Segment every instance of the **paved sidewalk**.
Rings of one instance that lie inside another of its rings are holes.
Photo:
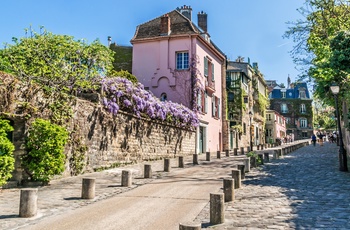
[[[235,191],[236,197],[235,201],[226,203],[225,218],[225,224],[211,226],[209,222],[209,204],[202,210],[194,221],[201,221],[202,228],[223,229],[349,229],[350,223],[350,197],[348,192],[350,187],[350,178],[348,173],[339,172],[337,155],[338,147],[334,144],[326,143],[323,147],[310,145],[299,149],[281,159],[273,160],[261,167],[252,169],[243,182],[243,186]],[[39,222],[47,217],[56,215],[112,197],[163,177],[177,173],[181,168],[177,168],[177,163],[175,159],[171,161],[173,169],[170,173],[163,172],[163,161],[146,162],[151,165],[155,176],[151,179],[143,179],[143,164],[131,165],[115,169],[52,181],[50,186],[39,188],[38,215],[32,218],[18,218],[19,200],[19,189],[8,189],[0,192],[0,229],[19,229],[35,222]],[[81,190],[81,181],[83,177],[96,177],[96,198],[92,200],[80,200]],[[120,187],[121,171],[128,168],[133,174],[133,184],[131,188]],[[214,160],[222,162],[222,167],[226,166],[227,158]],[[205,153],[199,157],[200,162],[205,161]],[[192,157],[186,157],[185,162],[192,162]]]

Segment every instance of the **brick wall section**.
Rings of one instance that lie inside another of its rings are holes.
[[[195,132],[179,128],[148,119],[141,118],[141,119],[126,113],[120,112],[114,117],[98,105],[84,100],[78,100],[75,109],[74,117],[72,122],[80,128],[83,142],[88,146],[88,150],[86,154],[86,163],[87,161],[86,171],[91,171],[98,168],[105,167],[110,167],[114,164],[119,163],[125,163],[138,162],[166,157],[175,157],[179,155],[192,155],[195,151]]]

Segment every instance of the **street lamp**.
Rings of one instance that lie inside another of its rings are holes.
[[[339,166],[340,164],[339,170],[342,171],[348,171],[347,164],[347,155],[346,150],[345,150],[343,141],[341,128],[340,123],[340,118],[338,106],[338,96],[340,89],[339,85],[333,84],[330,87],[335,99],[336,113],[338,130],[339,134]]]
[[[253,151],[253,144],[252,139],[253,135],[253,131],[252,118],[253,114],[250,110],[249,114],[250,122],[250,151]]]

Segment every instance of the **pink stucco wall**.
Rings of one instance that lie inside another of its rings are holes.
[[[147,87],[158,99],[162,93],[167,93],[167,99],[174,102],[180,103],[190,108],[192,98],[190,72],[186,70],[176,70],[176,52],[181,51],[188,51],[190,58],[190,62],[195,59],[197,62],[198,76],[201,81],[203,86],[205,86],[204,69],[203,61],[205,56],[210,57],[215,66],[214,70],[215,80],[215,90],[214,95],[220,98],[221,103],[221,86],[222,84],[221,79],[222,71],[220,59],[216,56],[204,45],[197,39],[193,37],[185,36],[187,37],[159,39],[133,43],[133,67],[132,72],[146,88]],[[221,119],[213,118],[211,111],[211,98],[208,102],[208,114],[198,114],[205,131],[205,142],[203,152],[208,151],[214,151],[221,150],[222,140],[222,123]],[[199,141],[199,134],[197,136],[197,146]],[[220,111],[220,118],[223,112]],[[198,145],[196,150],[199,151]]]

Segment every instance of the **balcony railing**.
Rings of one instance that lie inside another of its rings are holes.
[[[206,90],[212,93],[213,92],[215,92],[215,81],[210,80],[206,80],[205,84]]]

